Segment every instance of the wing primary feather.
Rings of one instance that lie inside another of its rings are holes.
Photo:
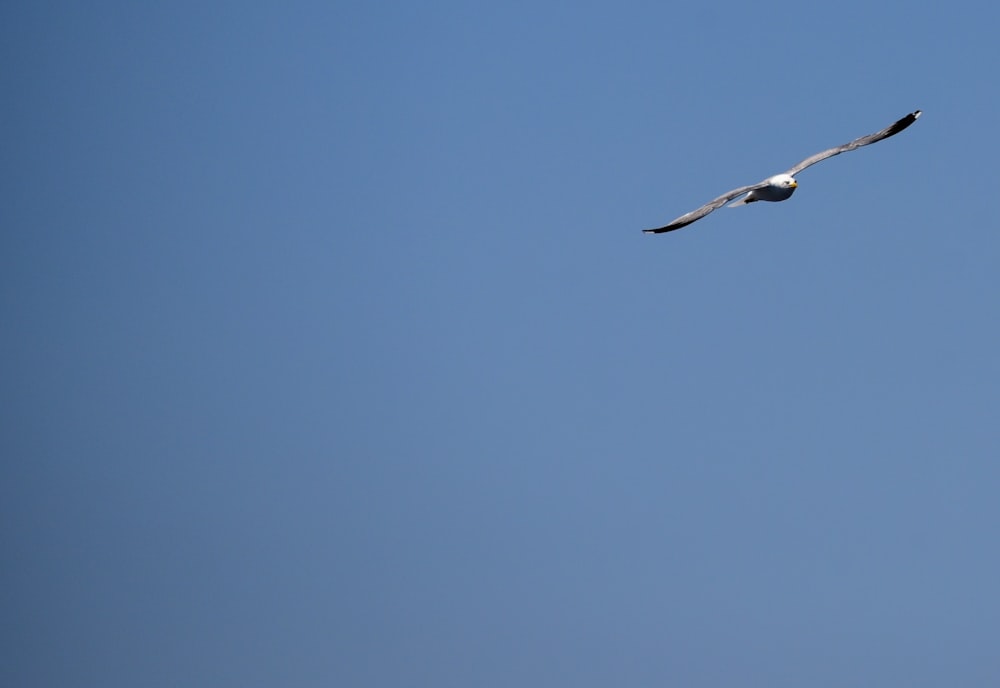
[[[712,200],[698,208],[677,218],[663,227],[643,230],[644,233],[658,234],[676,230],[686,226],[700,219],[734,199],[753,190],[766,186],[767,182],[763,181],[755,184],[734,189]]]
[[[922,114],[920,110],[916,110],[895,122],[881,131],[858,138],[848,143],[819,152],[801,161],[788,170],[786,174],[794,176],[803,170],[817,163],[841,153],[853,150],[888,138],[902,131],[914,123]]]

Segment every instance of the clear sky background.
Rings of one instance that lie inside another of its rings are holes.
[[[4,686],[712,687],[1000,685],[1000,499],[1000,242],[996,167],[1000,10],[986,2],[878,3],[451,2],[323,2],[6,2],[0,10],[2,149],[0,212],[2,630],[0,680]],[[728,189],[780,172],[811,153],[880,129],[918,107],[926,114],[900,136],[809,168],[790,202],[726,209],[671,235],[642,235]]]

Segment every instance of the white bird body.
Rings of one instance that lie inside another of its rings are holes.
[[[794,192],[798,185],[795,179],[790,175],[783,173],[770,177],[766,180],[767,186],[751,190],[748,194],[741,199],[729,204],[729,207],[743,205],[757,201],[779,202],[788,199]]]

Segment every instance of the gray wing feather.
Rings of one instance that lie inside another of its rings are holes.
[[[897,121],[888,127],[878,132],[861,137],[850,142],[815,154],[803,160],[788,170],[786,174],[794,176],[803,170],[830,157],[867,145],[880,141],[901,132],[915,122],[922,112],[918,110]]]
[[[716,198],[695,210],[679,217],[663,227],[642,230],[646,233],[663,233],[682,228],[700,219],[734,199],[753,190],[762,188],[768,184],[765,180],[756,184],[741,187],[732,190]]]

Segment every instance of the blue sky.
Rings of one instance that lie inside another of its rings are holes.
[[[996,685],[1000,514],[1000,335],[996,183],[998,10],[977,2],[906,6],[848,1],[822,8],[806,4],[532,3],[6,3],[0,13],[3,135],[0,254],[4,627],[0,683],[21,686],[691,686]],[[814,152],[876,130],[919,107],[926,115],[900,136],[808,169],[790,202],[721,210],[678,233],[642,235],[728,189],[778,172]]]

